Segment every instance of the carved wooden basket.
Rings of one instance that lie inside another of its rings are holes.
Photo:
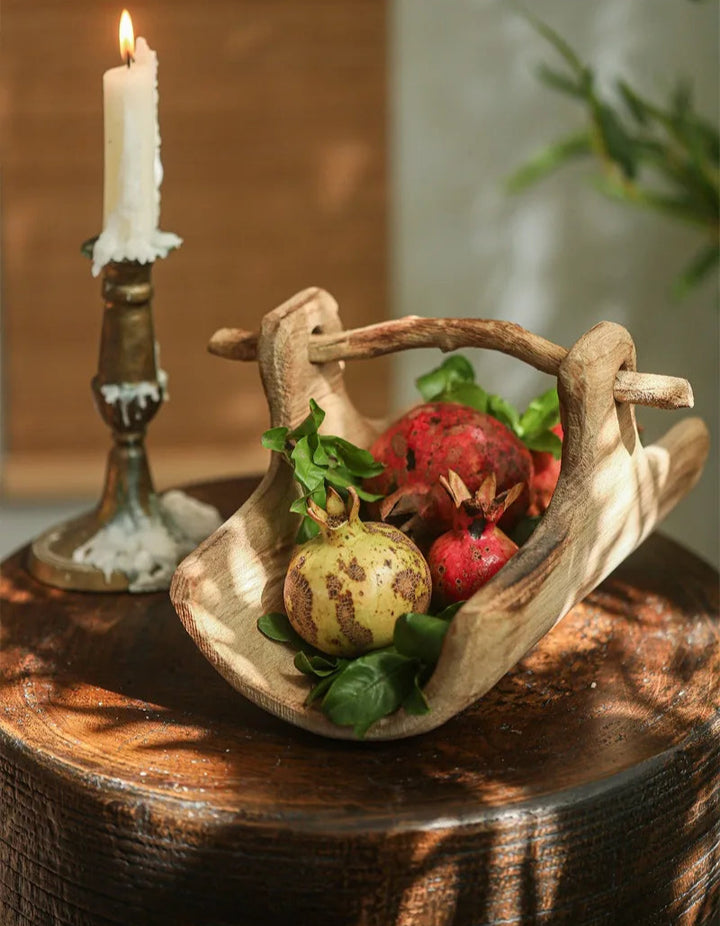
[[[508,564],[457,612],[446,635],[440,659],[425,689],[432,710],[419,717],[400,711],[371,726],[365,739],[394,739],[418,734],[439,726],[487,692],[545,634],[632,551],[698,480],[707,454],[708,437],[704,422],[694,417],[675,424],[656,445],[642,447],[636,426],[633,403],[673,408],[693,405],[691,388],[685,380],[635,372],[635,348],[629,333],[616,323],[602,322],[588,332],[568,351],[511,323],[485,320],[407,318],[344,332],[335,300],[325,291],[309,288],[264,317],[259,335],[231,330],[219,331],[211,342],[211,351],[234,359],[257,360],[270,409],[271,426],[296,426],[306,417],[311,396],[327,412],[322,430],[368,447],[384,424],[366,419],[349,400],[343,384],[343,359],[371,357],[413,347],[437,347],[444,351],[474,346],[501,351],[557,377],[564,430],[562,469],[552,501],[537,529]],[[289,509],[297,494],[290,468],[274,453],[266,475],[248,501],[178,567],[169,594],[189,635],[221,675],[250,701],[291,723],[329,737],[355,739],[351,728],[335,726],[315,707],[306,707],[307,681],[294,667],[291,649],[268,641],[256,628],[257,619],[267,611],[282,610],[282,587],[299,520]]]

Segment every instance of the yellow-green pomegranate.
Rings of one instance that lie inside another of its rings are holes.
[[[333,489],[328,490],[327,511],[308,501],[308,512],[321,530],[317,536],[296,548],[289,566],[284,587],[284,604],[291,624],[303,639],[325,653],[350,657],[391,644],[396,618],[409,611],[425,612],[430,602],[431,584],[429,568],[420,551],[406,535],[388,524],[361,521],[359,517],[359,499],[354,489],[350,487],[348,505]]]

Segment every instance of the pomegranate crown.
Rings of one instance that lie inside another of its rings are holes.
[[[449,469],[447,477],[440,476],[439,481],[448,493],[456,507],[472,517],[482,516],[486,521],[494,524],[498,522],[506,510],[522,493],[524,486],[523,482],[518,483],[501,493],[497,495],[497,484],[495,472],[491,472],[485,476],[475,493],[471,493],[462,479],[455,471]]]
[[[355,488],[351,484],[348,488],[348,498],[347,503],[334,488],[329,487],[327,491],[326,507],[323,508],[310,498],[307,503],[308,514],[318,525],[324,531],[332,531],[346,523],[354,524],[359,518],[359,497]]]

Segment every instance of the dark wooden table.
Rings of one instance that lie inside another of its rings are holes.
[[[217,675],[186,635],[165,594],[107,596],[64,592],[37,584],[24,570],[24,550],[4,562],[1,593],[0,716],[0,924],[187,924],[351,924],[365,926],[505,923],[630,924],[708,923],[717,915],[720,887],[720,652],[716,572],[670,540],[654,535],[481,701],[434,733],[399,742],[363,744],[324,740],[284,724],[250,705]],[[253,485],[248,480],[207,485],[192,491],[230,514]]]

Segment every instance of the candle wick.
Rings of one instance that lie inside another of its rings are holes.
[[[129,69],[131,65],[132,62],[133,64],[135,59],[134,59],[133,55],[129,52],[127,52],[126,57],[126,64]]]

